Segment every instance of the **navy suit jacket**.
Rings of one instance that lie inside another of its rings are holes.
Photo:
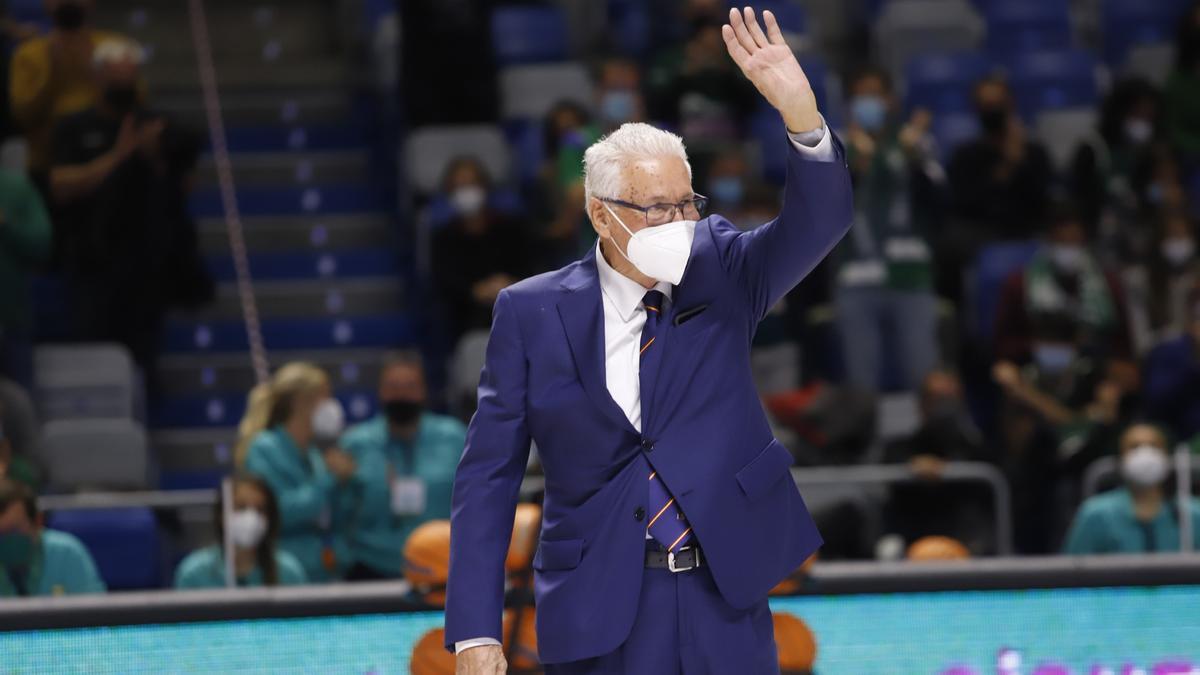
[[[455,479],[445,637],[448,650],[459,640],[501,636],[505,559],[531,440],[536,443],[545,474],[544,524],[533,561],[539,655],[544,664],[580,660],[613,651],[628,637],[636,613],[644,565],[646,521],[634,515],[647,508],[647,474],[657,471],[687,516],[721,595],[735,608],[749,608],[820,546],[822,540],[789,473],[793,456],[773,437],[750,373],[750,343],[764,313],[813,269],[847,231],[853,218],[852,189],[841,145],[834,138],[837,157],[832,163],[807,160],[791,147],[784,202],[779,218],[745,233],[717,215],[698,222],[690,262],[669,303],[662,355],[653,391],[643,391],[643,431],[638,434],[608,392],[605,379],[603,308],[594,251],[578,262],[510,286],[497,298],[475,414]],[[674,318],[702,306],[707,308],[676,326]]]

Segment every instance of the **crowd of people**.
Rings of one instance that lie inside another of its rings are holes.
[[[838,503],[813,513],[828,536],[823,558],[873,557],[875,539],[953,535],[974,555],[995,553],[992,503],[973,487],[941,480],[948,461],[982,461],[1000,468],[1012,489],[1017,552],[1030,554],[1169,551],[1179,547],[1181,517],[1173,499],[1170,453],[1181,443],[1200,448],[1200,271],[1195,199],[1186,187],[1200,169],[1200,2],[1180,20],[1174,68],[1163,88],[1141,79],[1118,79],[1103,98],[1097,128],[1060,167],[1030,130],[1002,73],[981,78],[971,92],[981,134],[955,148],[937,147],[934,112],[909,108],[887,69],[863,63],[847,71],[839,135],[855,185],[856,225],[828,259],[763,320],[753,344],[764,401],[800,464],[905,463],[918,480],[892,486],[880,508],[885,520],[868,542],[837,534],[861,530],[859,516]],[[28,139],[29,173],[0,172],[0,376],[30,385],[33,311],[28,302],[28,276],[48,263],[68,282],[73,337],[125,344],[149,376],[164,314],[170,305],[202,302],[213,293],[195,251],[195,231],[185,211],[186,184],[200,147],[194,135],[149,107],[136,43],[91,26],[91,0],[48,0],[53,26],[45,36],[9,27],[11,129]],[[237,584],[268,585],[399,578],[404,541],[418,524],[448,516],[453,475],[464,445],[469,403],[443,416],[419,354],[389,355],[381,369],[378,416],[347,429],[328,374],[310,363],[288,363],[252,392],[237,435],[232,519],[217,517],[214,544],[184,557],[174,576],[179,589],[224,586],[224,535],[233,541]],[[696,191],[710,198],[711,210],[748,230],[772,218],[778,206],[778,186],[747,137],[758,98],[728,58],[719,32],[725,3],[689,0],[675,29],[647,59],[605,56],[594,63],[594,100],[559,102],[543,119],[540,172],[530,185],[498,184],[481,157],[463,156],[448,165],[437,196],[450,214],[434,224],[431,267],[434,301],[454,343],[486,335],[497,293],[512,283],[579,257],[596,239],[584,211],[582,154],[591,143],[626,121],[647,121],[680,131],[689,145]],[[104,586],[82,543],[45,527],[36,505],[39,474],[0,426],[0,596],[103,591]],[[1028,241],[1030,251],[984,305],[964,273],[999,244]],[[914,430],[876,451],[876,396],[883,391],[916,391],[919,411]],[[1119,486],[1084,500],[1083,473],[1100,457],[1117,458]],[[457,120],[465,114],[459,90],[448,113],[432,98],[413,101],[410,120]],[[1191,519],[1200,539],[1200,500]],[[979,306],[989,310],[986,322],[970,316]]]

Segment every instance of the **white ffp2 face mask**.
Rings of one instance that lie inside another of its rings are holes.
[[[231,537],[235,546],[242,549],[251,549],[258,546],[267,530],[267,522],[265,516],[255,509],[241,509],[233,513],[228,524]]]
[[[1141,445],[1131,449],[1121,461],[1121,473],[1126,480],[1136,487],[1150,487],[1160,484],[1166,479],[1170,467],[1166,451],[1151,445]]]
[[[318,442],[322,442],[335,440],[341,434],[345,427],[345,412],[340,402],[334,398],[327,398],[320,402],[314,410],[312,417],[312,431]]]
[[[606,203],[605,207],[613,217],[630,236],[627,253],[622,251],[613,239],[613,244],[622,255],[642,273],[656,280],[673,284],[679,284],[687,267],[695,234],[696,220],[682,220],[645,228],[634,234]]]

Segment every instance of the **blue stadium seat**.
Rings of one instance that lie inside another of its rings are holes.
[[[261,327],[265,344],[268,349],[313,349],[366,347],[387,349],[416,342],[416,330],[410,317],[397,315],[345,317],[344,318],[288,319],[269,319],[262,322]],[[204,321],[170,320],[165,329],[165,347],[168,352],[180,353],[246,351],[248,346],[244,323],[236,320]]]
[[[170,428],[200,428],[209,427],[222,428],[236,426],[245,412],[246,392],[225,392],[219,393],[168,396],[160,400],[150,411],[150,426],[155,429]],[[348,421],[352,423],[369,418],[378,409],[375,392],[368,390],[339,390],[334,393],[345,407]]]
[[[100,574],[110,590],[148,589],[160,587],[163,576],[163,552],[154,513],[148,508],[134,507],[94,510],[67,510],[50,512],[47,516],[47,527],[75,535],[85,544],[95,561]]]
[[[644,55],[651,48],[651,19],[649,10],[644,2],[637,0],[609,0],[608,7],[609,36],[614,40],[617,51],[627,56],[636,57]]]
[[[553,61],[566,59],[568,55],[568,29],[565,15],[560,8],[545,6],[518,6],[497,7],[493,11],[491,25],[494,54],[499,65]]]
[[[167,490],[219,489],[223,478],[229,474],[228,470],[221,468],[177,470],[160,472],[159,490]]]
[[[1123,64],[1130,50],[1135,46],[1151,44],[1170,43],[1174,41],[1177,22],[1188,4],[1183,0],[1105,0],[1101,4],[1101,29],[1105,62],[1115,66]]]
[[[1053,0],[1008,0],[994,3],[986,11],[987,36],[986,43],[990,53],[1003,56],[1033,50],[1060,50],[1072,47],[1073,43],[1069,11],[1066,3]]]
[[[1035,118],[1039,111],[1092,106],[1097,103],[1098,95],[1096,72],[1099,64],[1093,53],[1082,50],[1062,50],[1023,53],[1014,55],[1008,62],[1011,85],[1021,114],[1027,121]]]
[[[249,259],[250,272],[255,281],[270,281],[295,279],[343,278],[389,276],[399,275],[399,267],[395,252],[388,249],[351,249],[334,251],[306,251],[250,254]],[[232,258],[228,256],[208,258],[207,267],[217,281],[232,281],[235,277]]]
[[[251,188],[237,188],[238,209],[243,216],[268,215],[355,213],[386,210],[387,206],[377,192],[367,185],[355,183],[351,184],[317,185]],[[215,187],[196,190],[190,197],[190,212],[197,218],[218,217],[225,215],[220,191]]]
[[[957,147],[963,143],[977,137],[981,131],[977,115],[973,112],[961,112],[959,113],[948,113],[935,116],[933,122],[931,132],[937,142],[940,158],[944,161],[948,161]]]
[[[529,185],[536,182],[540,178],[543,159],[544,136],[540,121],[526,120],[507,122],[504,126],[505,136],[513,152],[517,179],[524,185]]]
[[[995,320],[1002,288],[1009,276],[1026,265],[1036,252],[1039,245],[1037,241],[1021,241],[1000,243],[989,245],[980,250],[976,258],[973,271],[973,285],[971,303],[974,315],[974,335],[979,339],[990,342],[993,337]]]
[[[964,113],[972,110],[971,92],[974,84],[990,71],[990,62],[983,54],[976,52],[953,52],[921,55],[910,60],[906,69],[906,101],[909,108],[925,107],[936,115],[951,113]]]

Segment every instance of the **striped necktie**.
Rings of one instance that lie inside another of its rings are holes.
[[[647,527],[648,534],[670,551],[676,551],[690,539],[691,529],[675,500],[670,494],[664,482],[651,470],[648,481],[649,487],[648,512],[650,516]],[[658,291],[649,291],[643,301],[647,316],[643,331],[640,352],[640,382],[643,412],[647,410],[646,402],[654,390],[654,382],[662,352],[659,327],[666,324],[660,321],[664,307],[664,295]],[[643,429],[647,422],[645,413],[643,413]]]

